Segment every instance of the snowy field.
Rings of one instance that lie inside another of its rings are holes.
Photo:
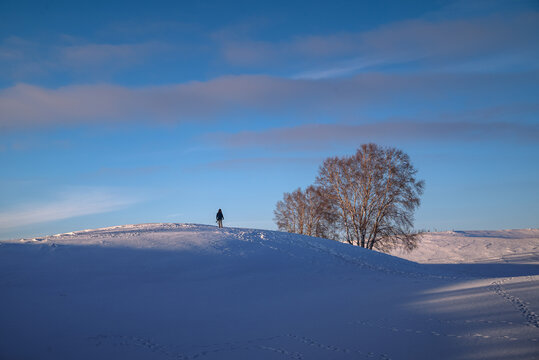
[[[142,224],[76,232],[41,238],[0,242],[0,359],[370,359],[539,359],[539,283],[539,230],[429,233],[415,253],[400,254],[411,261],[327,240],[279,232],[184,224]]]
[[[423,263],[489,263],[512,264],[534,264],[539,265],[539,229],[524,229],[520,230],[478,231],[453,231],[424,234],[419,248],[409,253],[395,250],[392,254],[413,261]]]

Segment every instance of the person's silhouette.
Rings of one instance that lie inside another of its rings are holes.
[[[216,219],[218,224],[219,229],[223,227],[222,221],[223,223],[224,217],[221,209],[219,209],[216,215]]]

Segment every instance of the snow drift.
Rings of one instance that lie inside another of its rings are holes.
[[[33,239],[0,242],[0,358],[4,359],[128,359],[433,359],[531,359],[539,355],[539,318],[534,311],[539,305],[538,279],[539,269],[536,262],[514,263],[422,264],[328,240],[280,232],[184,224],[141,224],[82,231]],[[507,246],[519,249],[515,244],[531,240],[522,234]],[[539,240],[532,234],[532,245]]]

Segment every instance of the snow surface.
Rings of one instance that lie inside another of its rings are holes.
[[[0,359],[535,359],[539,358],[539,293],[539,230],[433,233],[427,234],[419,249],[405,256],[422,264],[328,240],[280,232],[184,224],[141,224],[82,231],[39,238],[0,242]]]
[[[539,264],[539,229],[520,229],[518,230],[480,231],[456,231],[425,233],[422,238],[419,248],[409,253],[396,250],[391,254],[414,261],[424,263],[486,263]]]

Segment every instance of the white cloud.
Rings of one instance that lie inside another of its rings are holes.
[[[48,222],[86,215],[109,212],[121,209],[140,201],[140,199],[127,196],[123,191],[110,188],[89,188],[84,187],[80,188],[72,188],[62,193],[54,200],[46,203],[40,202],[25,204],[13,209],[0,212],[0,230],[10,229],[31,224]]]
[[[359,72],[370,67],[382,64],[386,61],[385,60],[379,59],[367,59],[359,58],[354,60],[340,63],[333,66],[329,68],[314,70],[302,72],[292,77],[295,79],[310,79],[314,80],[346,76],[354,73]]]

